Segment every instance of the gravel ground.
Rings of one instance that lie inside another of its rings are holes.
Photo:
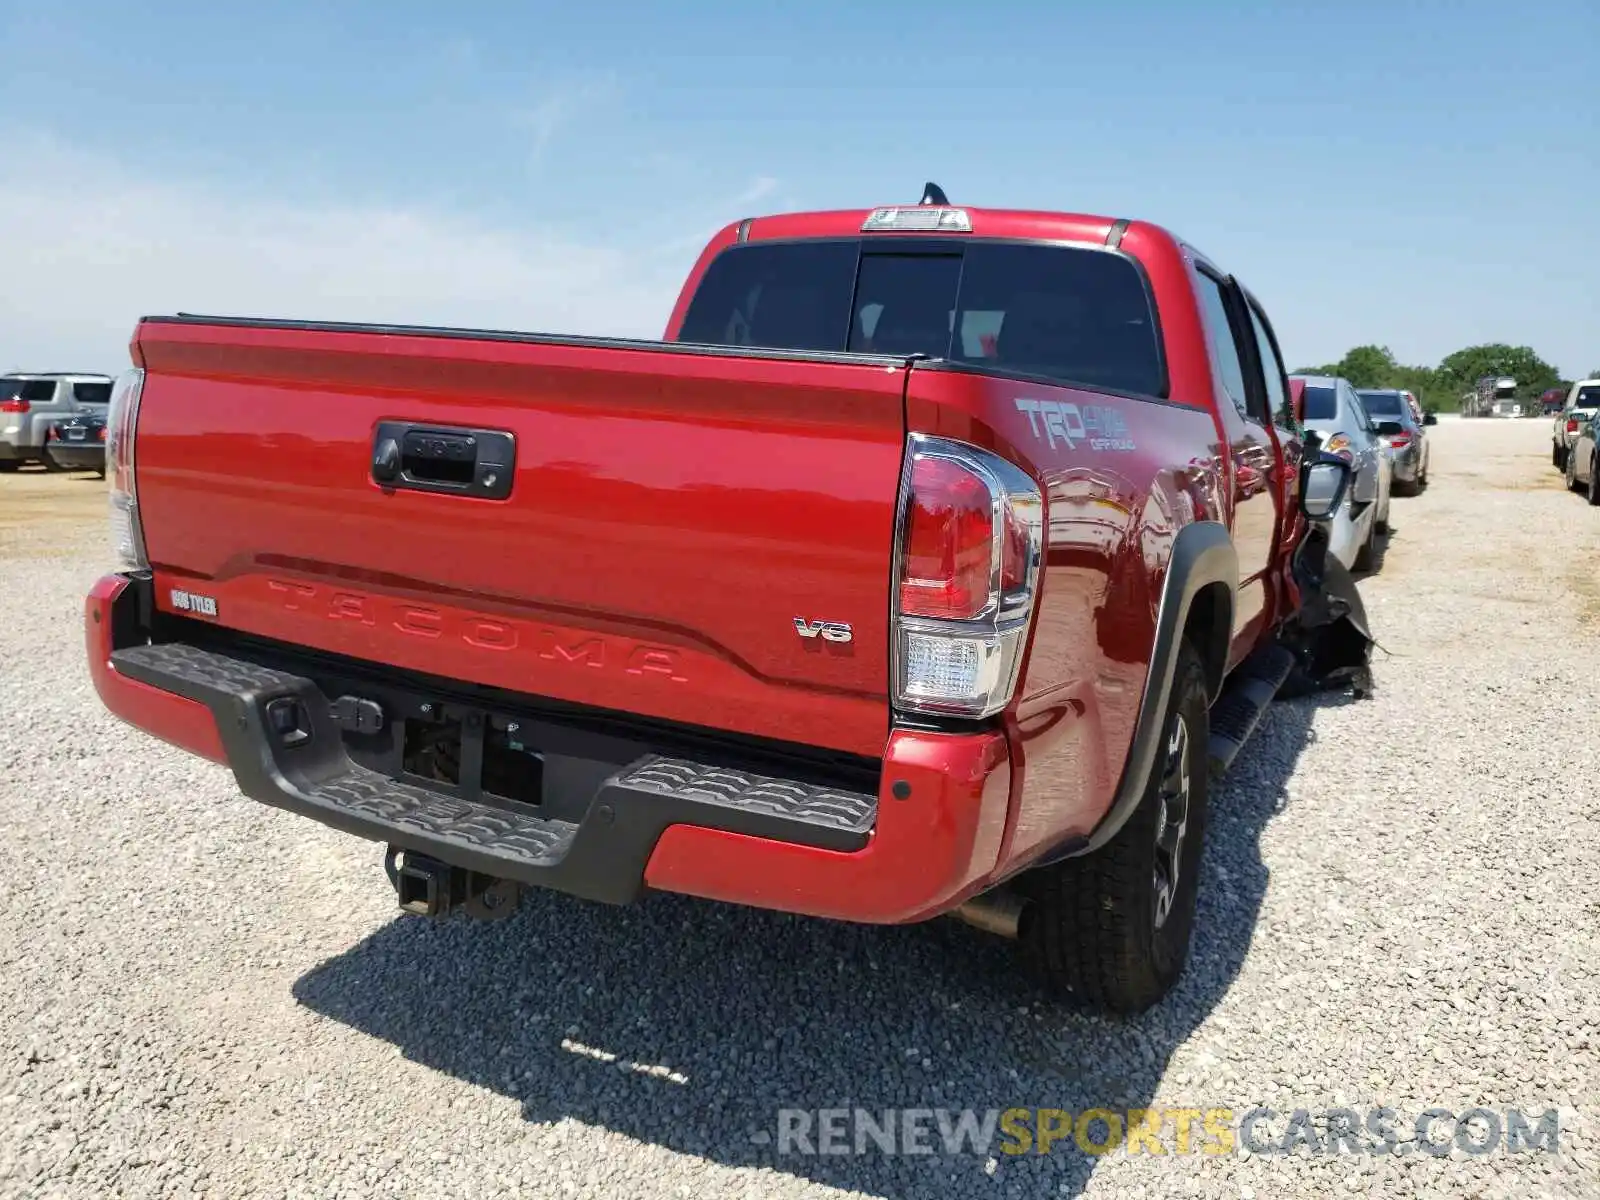
[[[61,475],[0,477],[0,611],[7,613],[0,701],[0,953],[7,1007],[0,1029],[0,1195],[808,1197],[1039,1196],[1567,1196],[1600,1194],[1600,810],[1575,755],[1596,719],[1591,681],[1600,658],[1600,515],[1564,492],[1548,460],[1546,421],[1444,422],[1434,429],[1434,486],[1394,505],[1394,533],[1379,572],[1362,586],[1380,642],[1374,699],[1278,704],[1216,799],[1196,957],[1179,990],[1153,1014],[1119,1025],[1041,1005],[998,942],[950,922],[899,930],[862,929],[659,897],[620,911],[537,894],[506,924],[433,924],[396,915],[375,847],[236,798],[229,775],[117,725],[98,708],[81,659],[79,597],[104,560],[100,485]],[[911,1108],[1273,1108],[1256,1144],[1280,1141],[1293,1109],[1392,1107],[1402,1134],[1426,1108],[1560,1111],[1559,1153],[1403,1154],[1083,1153],[1066,1138],[1048,1155],[778,1155],[778,1108]]]

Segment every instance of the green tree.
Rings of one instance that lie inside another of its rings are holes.
[[[1491,344],[1464,348],[1447,357],[1437,368],[1399,364],[1387,346],[1367,345],[1352,348],[1338,362],[1296,369],[1295,374],[1344,377],[1358,388],[1396,388],[1411,391],[1428,411],[1454,411],[1459,408],[1462,394],[1475,388],[1478,379],[1488,375],[1509,375],[1517,380],[1519,397],[1530,399],[1561,382],[1558,371],[1528,347]],[[1590,372],[1589,378],[1600,378],[1599,370]]]
[[[1324,375],[1346,378],[1354,387],[1365,388],[1392,386],[1386,382],[1398,367],[1391,351],[1386,347],[1369,345],[1354,348],[1336,363],[1295,370],[1295,374]]]
[[[1400,364],[1387,346],[1366,345],[1352,348],[1338,362],[1300,370],[1297,374],[1319,374],[1345,378],[1358,388],[1393,388],[1409,390],[1430,410],[1454,409],[1459,402],[1433,368]]]
[[[1394,386],[1392,380],[1400,368],[1389,348],[1372,345],[1364,345],[1352,349],[1342,358],[1339,373],[1357,388],[1376,388]]]
[[[1538,356],[1531,347],[1495,343],[1464,348],[1446,357],[1439,366],[1438,374],[1454,393],[1458,394],[1474,387],[1479,379],[1488,376],[1509,376],[1517,381],[1517,396],[1524,399],[1533,398],[1559,382],[1560,376],[1558,370]]]

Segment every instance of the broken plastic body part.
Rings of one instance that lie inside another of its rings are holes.
[[[1374,642],[1356,583],[1340,562],[1329,555],[1327,534],[1319,528],[1311,529],[1294,558],[1294,579],[1301,593],[1301,606],[1280,634],[1279,641],[1296,656],[1297,665],[1278,693],[1281,699],[1349,687],[1357,697],[1372,693],[1370,662]]]

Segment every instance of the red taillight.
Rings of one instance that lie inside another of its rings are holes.
[[[59,435],[58,429],[54,424],[47,428],[45,438],[46,442],[58,439]]]
[[[956,462],[944,458],[918,457],[913,464],[905,526],[899,612],[904,616],[958,620],[970,619],[980,614],[989,602],[993,543],[993,499],[984,481]]]
[[[103,443],[106,441],[106,430],[104,425],[97,430],[97,440]]]
[[[13,413],[28,413],[31,408],[31,403],[23,399],[14,398],[0,402],[0,412]]]
[[[1390,435],[1388,440],[1390,447],[1396,449],[1403,449],[1411,443],[1412,439],[1410,434],[1406,433]]]
[[[1574,418],[1568,418],[1565,423],[1565,433],[1577,433],[1579,422]]]
[[[1003,710],[1013,696],[1043,560],[1044,503],[1039,485],[1020,468],[991,451],[949,439],[914,433],[908,440],[909,460],[899,541],[898,607],[894,616],[893,699],[896,709],[980,719]]]

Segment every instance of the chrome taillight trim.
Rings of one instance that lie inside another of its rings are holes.
[[[890,690],[893,707],[898,711],[981,719],[1004,709],[1010,703],[1019,679],[1022,654],[1042,572],[1044,533],[1044,504],[1042,490],[1024,470],[991,451],[958,440],[917,433],[908,435],[897,502],[891,594]],[[974,617],[961,620],[903,616],[900,610],[900,592],[905,573],[905,543],[915,464],[920,456],[950,461],[983,481],[990,495],[992,532],[989,597],[983,609]],[[999,677],[983,704],[910,697],[903,691],[907,633],[957,638],[965,637],[997,642],[1002,658]],[[1019,519],[1029,539],[1023,584],[1009,594],[1002,594],[1007,532],[1012,516]]]
[[[149,572],[150,566],[138,510],[135,455],[137,423],[145,378],[145,370],[133,366],[117,377],[107,406],[105,451],[109,517],[117,570],[131,573]],[[125,535],[126,546],[120,542]]]

